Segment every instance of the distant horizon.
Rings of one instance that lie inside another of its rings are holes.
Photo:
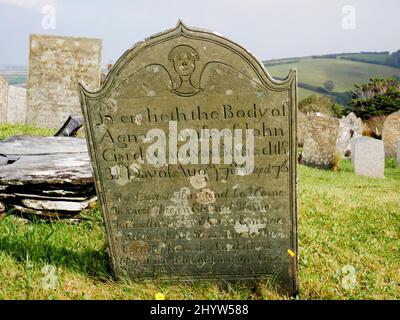
[[[257,56],[256,58],[260,59],[261,62],[265,62],[278,60],[297,59],[312,57],[314,56],[317,57],[328,55],[350,54],[357,54],[361,53],[364,54],[389,52],[387,53],[391,54],[399,50],[400,50],[400,44],[398,50],[391,51],[387,50],[371,51],[348,52],[335,52],[319,54],[313,54],[306,56],[298,56],[284,57],[269,59],[261,59]],[[0,60],[0,67],[19,67],[28,68],[29,64],[10,64],[2,63]],[[107,66],[107,64],[101,66],[102,69],[105,69]],[[121,57],[122,56],[125,51],[121,53]],[[116,61],[112,63],[118,62]]]

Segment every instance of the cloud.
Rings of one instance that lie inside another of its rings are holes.
[[[26,10],[41,11],[44,6],[49,5],[55,5],[57,4],[57,0],[0,0],[0,4],[15,6]]]

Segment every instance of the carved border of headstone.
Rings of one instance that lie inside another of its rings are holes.
[[[290,248],[285,249],[285,253],[293,256],[289,261],[288,272],[291,276],[291,283],[284,289],[290,293],[296,293],[298,289],[297,270],[298,261],[297,220],[297,196],[296,191],[297,163],[296,154],[297,144],[296,137],[297,109],[297,76],[295,70],[291,70],[287,78],[280,82],[276,81],[268,74],[263,66],[254,56],[241,46],[217,34],[202,30],[189,28],[179,21],[176,28],[155,35],[137,44],[120,58],[109,73],[102,87],[96,92],[90,92],[80,83],[81,104],[85,120],[86,137],[88,142],[88,147],[94,171],[95,184],[103,215],[112,270],[118,279],[127,277],[119,268],[116,257],[117,253],[115,241],[110,231],[112,222],[110,210],[105,199],[106,191],[100,176],[101,171],[100,162],[94,146],[95,136],[91,129],[95,123],[89,111],[89,102],[104,103],[104,99],[108,96],[113,86],[119,86],[128,75],[124,75],[124,79],[119,78],[124,71],[124,66],[130,62],[141,52],[148,48],[180,36],[191,39],[196,39],[213,43],[228,49],[248,64],[257,75],[263,86],[274,92],[283,92],[287,91],[289,99],[289,151],[290,162],[289,171],[289,185],[290,213],[288,213],[290,224],[289,240]],[[171,280],[205,280],[209,279],[242,280],[247,276],[249,280],[254,280],[254,276],[237,274],[237,277],[230,275],[225,276],[220,274],[208,275],[190,275],[190,279],[182,279],[182,276],[169,276],[164,278]],[[288,250],[292,249],[294,253]]]

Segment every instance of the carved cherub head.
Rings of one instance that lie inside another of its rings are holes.
[[[187,76],[193,73],[195,69],[195,61],[199,61],[199,55],[194,49],[189,46],[185,45],[181,45],[172,49],[169,55],[169,60],[173,62],[174,68],[177,73],[182,76]]]

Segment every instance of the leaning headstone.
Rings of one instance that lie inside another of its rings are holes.
[[[338,124],[336,119],[327,115],[316,113],[308,114],[305,129],[303,150],[301,156],[301,163],[305,165],[323,169],[327,169],[332,167],[336,150],[336,140],[338,132]]]
[[[98,39],[79,38],[42,35],[31,35],[30,38],[29,72],[27,98],[27,110],[26,123],[40,127],[53,128],[57,128],[61,127],[70,114],[75,114],[81,112],[77,87],[77,82],[80,81],[92,89],[99,88],[101,76],[102,42]]]
[[[384,148],[383,142],[380,140],[368,137],[359,137],[351,140],[351,146],[352,162],[354,170],[356,174],[362,176],[380,178],[384,178],[385,161]]]
[[[336,147],[341,156],[341,157],[345,157],[349,156],[351,150],[351,146],[350,141],[352,138],[361,137],[362,135],[364,126],[361,118],[357,118],[357,117],[353,112],[348,115],[342,117],[339,121],[339,131],[336,143]]]
[[[0,76],[0,124],[8,123],[7,122],[7,115],[8,97],[8,87],[9,87],[8,83],[5,79]]]
[[[8,99],[7,122],[10,124],[25,124],[26,116],[26,97],[27,91],[25,88],[14,86],[9,86]]]
[[[385,157],[396,157],[397,150],[397,143],[400,139],[400,111],[397,112],[393,113],[387,117],[384,123],[382,135],[382,139],[384,144],[385,150]]]
[[[259,279],[273,277],[286,292],[297,292],[296,144],[296,74],[293,70],[283,83],[277,83],[270,78],[260,62],[241,46],[214,33],[189,28],[180,23],[175,28],[147,39],[126,52],[113,68],[102,88],[93,94],[82,87],[81,94],[87,140],[94,170],[96,187],[104,218],[112,267],[118,278],[146,279],[157,277],[178,280],[197,280],[218,279],[224,281],[255,281]]]
[[[84,123],[83,116],[79,115],[70,115],[66,121],[63,125],[58,131],[55,135],[56,136],[72,137],[77,135],[78,130],[83,126],[83,121]]]

